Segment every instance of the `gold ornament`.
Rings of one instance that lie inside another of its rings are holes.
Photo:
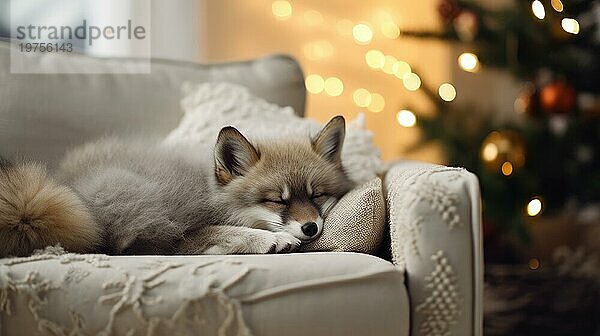
[[[525,145],[523,139],[517,132],[509,130],[492,131],[483,141],[481,149],[481,159],[487,169],[492,172],[500,173],[506,176],[510,176],[525,164]]]

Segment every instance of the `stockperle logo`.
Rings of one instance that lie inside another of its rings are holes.
[[[16,73],[150,73],[150,2],[145,0],[55,0],[51,1],[41,0],[10,0],[11,26],[10,34],[13,47],[11,51],[11,72]],[[64,66],[64,60],[58,59],[66,54],[81,54],[106,57],[125,57],[137,59],[126,66],[110,67],[82,65],[78,66],[76,57],[68,59],[74,66]]]

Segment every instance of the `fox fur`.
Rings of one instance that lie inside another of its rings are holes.
[[[7,243],[0,250],[0,255],[24,255],[37,248],[59,243],[69,251],[78,252],[96,251],[113,254],[199,254],[276,253],[292,251],[303,242],[314,240],[322,230],[324,218],[335,204],[353,185],[344,171],[340,156],[345,133],[345,120],[340,116],[333,118],[315,137],[264,141],[252,143],[233,127],[224,127],[219,134],[213,152],[213,162],[197,162],[180,153],[155,146],[110,138],[87,144],[68,153],[62,162],[56,177],[63,186],[50,179],[42,167],[35,164],[1,168],[0,183],[0,243]]]
[[[102,230],[86,207],[77,195],[67,187],[56,183],[53,179],[49,177],[44,166],[34,163],[11,164],[0,157],[0,257],[13,256],[25,256],[36,250],[51,245],[60,244],[69,251],[86,253],[94,251],[100,246]]]

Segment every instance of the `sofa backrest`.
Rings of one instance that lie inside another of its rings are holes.
[[[32,159],[46,162],[51,167],[55,166],[67,149],[93,139],[106,135],[132,135],[146,137],[154,137],[165,135],[177,125],[183,113],[180,105],[182,84],[187,81],[194,83],[213,81],[226,81],[246,85],[251,92],[271,102],[284,106],[292,106],[299,115],[304,113],[305,91],[302,71],[296,61],[286,56],[271,56],[250,61],[207,65],[161,60],[151,60],[151,74],[12,74],[10,70],[10,43],[0,41],[0,155],[12,160]],[[141,61],[133,59],[101,59],[75,54],[60,56],[35,56],[41,67],[48,69],[68,68],[72,73],[78,69],[94,67],[99,72],[108,72],[112,69],[125,69],[136,66]]]

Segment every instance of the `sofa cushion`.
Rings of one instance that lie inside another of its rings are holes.
[[[374,254],[378,249],[383,239],[386,228],[386,212],[381,180],[377,176],[370,181],[358,186],[343,196],[330,212],[325,220],[322,234],[314,241],[300,246],[299,251],[347,251]]]
[[[271,56],[251,61],[204,65],[176,61],[152,60],[150,74],[131,74],[129,69],[137,67],[141,61],[134,59],[100,59],[77,54],[64,55],[38,54],[19,56],[31,58],[28,62],[36,62],[46,70],[63,70],[69,73],[47,74],[11,74],[10,69],[10,43],[0,41],[0,129],[0,154],[12,159],[23,157],[47,162],[52,166],[60,160],[66,149],[108,134],[119,136],[135,135],[145,137],[163,136],[176,126],[181,116],[180,108],[181,86],[184,81],[193,81],[197,83],[214,80],[224,80],[245,85],[255,94],[277,104],[293,106],[298,113],[304,113],[305,90],[302,72],[298,64],[291,58],[284,56]],[[99,74],[79,74],[81,69]]]
[[[351,253],[311,253],[279,255],[205,256],[118,256],[66,254],[54,247],[28,258],[0,259],[0,335],[52,334],[157,335],[301,335],[408,335],[409,304],[403,280],[403,273],[388,262],[373,256]]]

